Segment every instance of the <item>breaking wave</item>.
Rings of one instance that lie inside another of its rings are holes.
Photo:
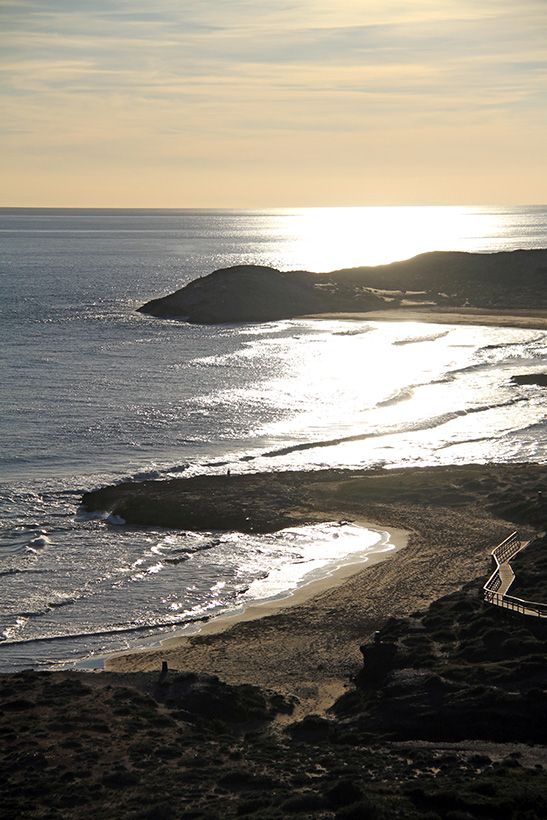
[[[526,401],[526,398],[521,397],[499,403],[464,409],[447,413],[430,419],[392,428],[380,429],[364,433],[324,440],[312,441],[273,450],[263,453],[262,456],[268,458],[281,456],[304,450],[329,447],[347,443],[360,441],[381,436],[398,435],[402,433],[409,433],[428,430],[441,426],[459,417],[480,413],[511,406]]]
[[[418,343],[425,342],[435,341],[446,336],[450,333],[450,329],[436,334],[418,336],[405,338],[398,340],[396,340],[392,343],[397,346],[401,346]]]

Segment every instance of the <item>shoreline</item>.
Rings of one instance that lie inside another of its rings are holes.
[[[402,307],[384,310],[306,314],[294,318],[300,319],[354,321],[360,320],[373,321],[409,321],[429,323],[447,324],[478,325],[500,327],[510,327],[526,329],[547,330],[547,311],[514,310],[508,311],[499,309],[495,310],[483,308],[454,308],[453,310],[445,308],[437,309],[430,307],[418,307],[406,308]]]
[[[417,523],[418,511],[412,507],[391,512],[405,517],[395,528],[409,533],[406,547],[391,554],[389,559],[368,566],[357,565],[345,578],[341,572],[334,587],[325,579],[311,596],[306,586],[288,606],[286,598],[279,607],[257,606],[241,617],[212,619],[193,635],[165,639],[160,645],[112,654],[106,658],[104,673],[158,673],[165,660],[171,671],[212,674],[231,685],[250,683],[266,690],[270,689],[298,700],[290,720],[301,719],[310,714],[326,715],[331,705],[349,689],[362,662],[359,649],[391,617],[407,616],[430,605],[436,599],[459,588],[489,570],[491,549],[506,535],[507,524],[498,520],[466,517],[450,512],[448,528],[440,512],[432,511]],[[478,551],[467,533],[464,543],[458,545],[460,562],[448,562],[452,528],[463,533],[467,527],[478,538],[478,528],[490,532],[486,544]],[[439,529],[443,532],[442,545],[428,543],[429,534]]]
[[[392,552],[388,560],[341,571],[332,585],[332,576],[313,587],[303,587],[297,598],[281,600],[272,612],[266,604],[230,618],[214,619],[197,634],[165,640],[159,647],[117,653],[108,657],[108,672],[159,672],[164,660],[172,671],[212,674],[232,685],[248,683],[298,699],[297,716],[325,712],[346,689],[362,664],[359,647],[391,618],[406,617],[479,577],[486,579],[490,569],[491,551],[520,522],[527,521],[523,535],[543,521],[538,489],[546,486],[547,468],[539,464],[516,465],[468,465],[464,467],[314,473],[280,474],[275,479],[293,492],[293,508],[281,510],[306,520],[359,519],[380,530],[404,530],[408,535],[407,547]],[[261,510],[268,501],[277,510],[276,501],[270,498],[271,483],[259,474],[240,477],[239,492],[246,496],[246,514],[252,514],[255,503]],[[188,480],[165,488],[171,503],[193,484]],[[225,477],[214,479],[225,488]],[[204,505],[210,502],[209,492],[202,499]]]
[[[182,628],[174,634],[154,642],[127,650],[114,651],[93,660],[101,662],[105,671],[109,671],[109,663],[115,659],[148,651],[152,648],[164,648],[170,650],[183,645],[192,638],[223,633],[237,624],[260,620],[277,613],[308,602],[321,593],[334,589],[344,584],[347,579],[379,563],[390,559],[395,553],[407,546],[409,533],[404,530],[392,527],[381,530],[378,525],[361,519],[355,519],[351,522],[360,527],[377,532],[385,538],[365,552],[355,553],[311,573],[319,576],[299,584],[293,589],[288,590],[277,596],[260,600],[253,600],[200,622],[193,622]],[[85,668],[85,662],[76,668]]]

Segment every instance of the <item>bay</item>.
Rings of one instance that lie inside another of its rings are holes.
[[[500,250],[547,247],[547,208],[377,208],[247,212],[225,211],[129,211],[0,209],[0,365],[3,371],[0,404],[0,603],[0,664],[6,669],[57,664],[164,634],[191,619],[235,607],[250,587],[267,596],[269,561],[296,562],[298,534],[273,542],[222,539],[216,534],[121,530],[78,513],[81,491],[121,478],[164,477],[225,470],[302,469],[545,460],[547,435],[542,391],[511,383],[511,376],[545,368],[546,334],[541,331],[412,323],[291,320],[276,323],[206,327],[153,319],[135,312],[139,304],[218,268],[246,262],[288,269],[327,270],[389,261],[429,250]],[[307,546],[328,537],[324,531],[301,536]],[[337,555],[355,548],[350,536]],[[187,556],[178,563],[161,561],[161,557]]]

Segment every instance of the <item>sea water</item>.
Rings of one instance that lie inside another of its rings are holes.
[[[544,390],[512,383],[511,376],[544,371],[547,334],[538,330],[382,321],[290,320],[261,324],[198,326],[144,316],[135,309],[147,299],[169,292],[214,269],[240,263],[267,264],[283,269],[329,270],[353,265],[381,263],[436,249],[488,251],[547,247],[547,208],[506,209],[424,208],[321,209],[257,212],[0,209],[1,400],[0,431],[0,669],[45,668],[164,637],[187,624],[253,601],[283,595],[327,567],[389,547],[384,534],[337,522],[261,536],[129,528],[82,512],[78,503],[84,490],[122,479],[165,478],[213,472],[422,465],[502,461],[545,461],[547,436]]]

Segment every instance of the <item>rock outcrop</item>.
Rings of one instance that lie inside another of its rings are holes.
[[[503,464],[484,465],[476,464],[392,469],[287,471],[222,475],[208,475],[138,482],[130,481],[115,484],[84,493],[81,504],[86,511],[110,513],[132,526],[153,526],[208,531],[274,532],[282,528],[329,520],[333,509],[345,509],[349,515],[363,514],[367,504],[389,504],[424,505],[449,508],[475,503],[498,517],[544,529],[546,525],[544,499],[547,494],[547,469],[542,465]]]
[[[530,374],[526,374],[516,375],[511,378],[511,381],[516,384],[523,385],[530,385],[543,387],[547,387],[547,373],[532,373]]]

